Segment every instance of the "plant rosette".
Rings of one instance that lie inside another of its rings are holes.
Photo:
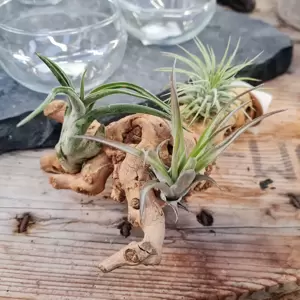
[[[241,127],[248,122],[267,113],[272,102],[272,95],[263,91],[253,89],[254,87],[248,83],[241,81],[235,81],[232,85],[232,93],[233,97],[243,93],[247,92],[240,97],[239,100],[240,103],[248,103],[244,108],[244,109],[238,112],[228,121],[228,125],[230,125],[223,133],[218,136],[220,140],[233,133],[237,129]],[[189,126],[189,128],[195,135],[197,138],[202,133],[205,128],[206,124],[202,120],[198,120]],[[247,132],[250,132],[255,135],[259,134],[259,123],[258,123],[247,129]],[[235,105],[233,105],[231,109],[234,109]]]
[[[115,82],[101,85],[86,93],[84,83],[85,71],[83,74],[81,82],[80,92],[76,93],[75,89],[72,82],[60,67],[48,58],[41,55],[37,54],[40,59],[45,63],[61,85],[53,89],[41,105],[17,125],[18,127],[24,125],[37,115],[43,111],[46,116],[62,123],[62,128],[59,140],[55,147],[55,155],[47,156],[41,160],[41,164],[42,168],[49,172],[75,174],[80,172],[85,162],[90,159],[96,156],[100,153],[102,144],[92,141],[82,141],[71,138],[75,135],[86,134],[93,136],[105,136],[105,127],[95,120],[102,116],[125,114],[143,113],[170,119],[169,109],[167,105],[157,97],[141,87],[137,85],[126,82]],[[151,103],[159,109],[136,104],[123,103],[106,105],[95,108],[96,101],[100,104],[102,99],[112,94],[127,95],[132,96],[149,101]],[[54,99],[60,94],[66,95],[66,102]]]
[[[249,121],[262,115],[267,112],[272,100],[272,96],[264,91],[259,91],[247,82],[258,81],[253,78],[238,76],[246,67],[250,67],[259,55],[251,59],[239,64],[234,63],[238,51],[240,40],[237,44],[233,52],[229,56],[230,38],[222,58],[218,64],[212,48],[203,44],[197,37],[194,41],[199,52],[197,56],[181,46],[177,46],[183,51],[184,55],[167,52],[163,54],[171,59],[175,59],[180,63],[179,67],[175,68],[175,73],[186,76],[188,81],[176,83],[176,87],[183,120],[191,130],[197,134],[201,134],[205,127],[206,123],[210,120],[226,105],[237,95],[242,93],[248,89],[250,93],[246,93],[228,108],[232,111],[237,105],[248,102],[249,103],[236,113],[229,121],[230,126],[224,134],[226,136],[242,126]],[[171,68],[167,67],[158,69],[158,71],[167,72],[172,72]],[[161,95],[170,100],[167,96],[171,93],[167,91]],[[251,131],[258,132],[252,128]]]

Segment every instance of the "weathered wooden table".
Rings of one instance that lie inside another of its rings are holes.
[[[152,267],[125,267],[108,274],[101,274],[96,267],[99,262],[132,240],[140,239],[141,233],[137,230],[128,238],[121,237],[116,226],[126,213],[125,207],[109,199],[109,189],[101,196],[89,198],[67,191],[53,190],[48,183],[47,176],[39,170],[40,150],[7,154],[0,157],[0,299],[74,300],[79,299],[190,299],[250,299],[254,300],[273,299],[300,300],[300,247],[300,65],[300,45],[296,45],[292,72],[268,83],[266,87],[270,88],[274,98],[271,109],[288,108],[287,112],[267,120],[260,127],[259,135],[247,134],[238,142],[219,160],[217,173],[214,177],[226,192],[221,192],[214,188],[191,199],[193,213],[181,212],[179,222],[176,226],[169,219],[161,266]],[[299,34],[279,24],[272,11],[272,1],[258,2],[258,10],[254,15],[273,23],[292,35],[297,44]],[[30,224],[27,233],[17,233],[18,223],[15,218],[29,211],[34,217],[34,224]],[[203,208],[213,211],[214,223],[212,227],[204,227],[197,222],[196,215]],[[273,182],[265,191],[260,188],[259,181],[272,178]]]

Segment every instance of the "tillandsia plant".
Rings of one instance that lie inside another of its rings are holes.
[[[184,64],[182,68],[175,68],[175,72],[188,76],[189,82],[178,82],[176,86],[182,113],[184,119],[191,125],[196,121],[207,121],[211,119],[236,96],[239,91],[235,92],[234,88],[241,86],[235,84],[238,82],[255,81],[255,79],[247,77],[240,77],[238,74],[244,69],[252,64],[259,55],[240,64],[233,64],[239,47],[240,41],[237,44],[231,55],[229,55],[230,39],[229,40],[224,54],[219,64],[212,48],[203,44],[197,37],[194,41],[199,51],[199,56],[191,53],[180,45],[179,48],[187,55],[184,56],[172,53],[163,53],[168,57],[175,59]],[[239,101],[235,101],[228,109],[233,109],[243,102],[241,97]],[[160,68],[158,71],[171,72],[173,68]],[[243,108],[239,113],[242,111],[247,115],[246,109]],[[248,104],[252,107],[252,103]]]
[[[138,157],[150,166],[150,171],[153,172],[152,180],[147,182],[142,188],[140,196],[140,211],[142,217],[148,192],[153,189],[160,190],[160,199],[173,207],[176,213],[177,220],[177,206],[186,195],[193,189],[194,185],[202,181],[210,181],[215,183],[213,179],[204,174],[207,167],[211,165],[238,137],[250,127],[272,115],[284,111],[280,110],[271,112],[257,118],[249,122],[232,134],[220,142],[216,144],[216,137],[228,127],[228,120],[238,111],[242,109],[248,103],[240,104],[233,110],[228,111],[228,107],[243,95],[239,95],[226,104],[209,123],[193,148],[188,153],[186,148],[184,138],[185,132],[183,125],[176,88],[176,84],[174,72],[175,68],[173,66],[173,72],[171,76],[171,131],[173,142],[172,157],[170,165],[165,165],[162,161],[159,154],[160,146],[156,150],[142,149],[137,149],[128,145],[101,137],[76,136],[78,138],[92,140],[118,149]]]
[[[41,105],[17,125],[22,126],[44,110],[56,97],[59,94],[66,94],[67,100],[62,129],[60,138],[55,148],[58,160],[64,171],[68,173],[76,173],[80,170],[82,165],[86,160],[95,156],[99,153],[102,144],[92,141],[71,139],[75,135],[81,135],[86,133],[93,121],[102,116],[125,114],[143,113],[170,119],[169,106],[148,91],[137,85],[126,82],[117,82],[100,85],[86,94],[84,87],[84,81],[85,71],[82,77],[80,89],[80,93],[76,93],[73,84],[61,68],[47,57],[37,54],[41,60],[45,63],[57,79],[61,86],[54,88]],[[113,94],[121,94],[128,95],[151,101],[158,109],[151,108],[146,106],[134,104],[111,104],[94,108],[95,103],[107,96]],[[95,126],[93,135],[98,137],[104,135],[104,126]]]

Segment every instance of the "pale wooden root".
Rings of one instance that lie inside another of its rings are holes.
[[[96,120],[94,120],[89,126],[86,132],[86,135],[91,136],[96,136],[100,129],[101,131],[101,127],[103,127],[103,125]]]
[[[105,146],[103,149],[111,159],[114,165],[113,179],[114,183],[112,192],[112,196],[115,200],[122,201],[127,198],[128,208],[128,221],[134,226],[140,226],[144,232],[144,237],[142,241],[131,243],[113,255],[102,262],[98,267],[104,272],[108,272],[125,265],[136,265],[140,264],[149,265],[156,265],[160,263],[162,249],[165,233],[165,218],[161,207],[153,192],[149,192],[147,204],[145,208],[143,221],[141,224],[139,205],[140,191],[143,185],[150,177],[148,168],[140,158],[119,151]],[[110,124],[106,129],[106,134],[108,138],[126,143],[141,149],[156,149],[161,142],[171,138],[169,123],[159,118],[147,115],[138,114],[124,118],[117,122]]]
[[[104,147],[103,150],[111,159],[114,165],[113,180],[112,198],[121,202],[127,199],[128,205],[129,222],[135,226],[139,226],[139,212],[135,205],[139,200],[140,190],[145,182],[149,180],[149,171],[142,160],[139,158],[109,147]],[[106,134],[109,139],[130,144],[135,147],[141,149],[155,150],[162,142],[167,141],[172,145],[172,140],[170,126],[167,122],[157,117],[147,115],[137,114],[122,119],[109,125],[106,129]],[[194,135],[185,131],[185,143],[188,154],[196,142]],[[165,142],[160,152],[160,157],[165,164],[169,164],[171,156],[167,148],[168,143]]]
[[[130,155],[108,147],[104,147],[103,149],[111,159],[114,165],[113,179],[114,181],[112,196],[115,200],[122,201],[126,198],[128,205],[128,221],[134,226],[140,226],[144,232],[144,239],[140,242],[131,243],[115,254],[105,260],[98,267],[104,272],[109,272],[116,268],[126,265],[136,265],[140,264],[149,265],[156,265],[160,263],[163,243],[165,234],[165,219],[162,208],[165,203],[157,199],[153,191],[149,192],[148,200],[144,211],[143,220],[140,219],[140,191],[144,183],[150,179],[149,170],[142,160],[136,156]],[[171,133],[169,124],[163,120],[159,118],[151,116],[138,114],[139,115],[130,116],[108,126],[106,132],[108,138],[126,143],[141,149],[156,149],[164,141],[169,140],[171,146],[172,144]],[[168,151],[167,142],[161,149],[161,158],[167,164],[170,160],[170,154]],[[185,137],[186,141],[186,146],[189,152],[196,142],[192,134],[186,133]]]
[[[160,143],[171,138],[170,129],[169,125],[166,121],[154,116],[139,114],[126,117],[116,122],[112,123],[106,127],[106,134],[107,138],[117,141],[125,143],[140,149],[151,149],[155,150]],[[126,195],[127,202],[135,197],[139,198],[139,192],[136,196],[132,197],[131,190],[136,190],[149,179],[149,173],[143,161],[139,158],[109,147],[103,147],[103,151],[108,155],[114,165],[112,198],[118,201],[123,202]]]
[[[56,189],[69,189],[74,191],[78,193],[89,195],[96,195],[100,193],[104,190],[107,179],[113,171],[113,166],[110,161],[106,154],[102,152],[95,157],[87,161],[84,165],[80,173],[74,174],[60,174],[54,175],[50,177],[50,182],[52,186]]]
[[[102,262],[99,267],[102,272],[109,272],[115,269],[126,265],[133,266],[141,264],[146,265],[157,265],[161,262],[162,248],[165,236],[165,218],[161,206],[157,203],[156,198],[153,192],[150,192],[144,213],[143,223],[141,227],[144,233],[144,239],[140,242],[133,242],[128,245]]]
[[[48,173],[55,173],[59,174],[64,173],[64,171],[59,162],[55,152],[52,152],[52,153],[42,156],[40,160],[40,168],[44,171]]]
[[[48,104],[47,106],[44,110],[44,115],[49,118],[58,122],[59,123],[63,123],[65,111],[66,109],[66,102],[62,100],[55,100]]]

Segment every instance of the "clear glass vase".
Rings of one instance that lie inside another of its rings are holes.
[[[37,5],[41,6],[46,5],[55,5],[62,1],[63,0],[20,0],[18,1],[22,3],[22,4],[31,5]]]
[[[121,9],[125,26],[127,30],[130,34],[138,39],[145,45],[157,44],[160,45],[172,45],[182,43],[193,38],[197,35],[207,26],[214,14],[216,9],[216,0],[117,0]]]
[[[104,82],[113,74],[120,65],[124,56],[127,42],[127,33],[121,23],[120,11],[114,0],[90,0],[86,1],[80,0],[40,0],[40,4],[49,1],[48,5],[24,4],[33,0],[6,0],[0,2],[0,65],[9,76],[24,86],[37,92],[48,93],[59,84],[46,65],[37,57],[36,53],[46,56],[59,65],[71,79],[75,87],[79,91],[81,78],[86,69],[85,86],[87,91]]]

